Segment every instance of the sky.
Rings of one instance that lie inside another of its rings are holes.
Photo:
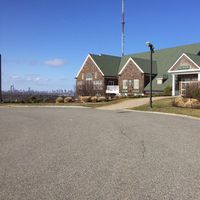
[[[89,53],[100,54],[107,54],[120,56],[121,52],[121,0],[17,0],[0,0],[1,5],[0,20],[0,52],[2,56],[3,90],[8,90],[13,83],[16,89],[27,90],[29,87],[34,90],[49,91],[59,89],[74,89],[75,81],[75,77],[85,59]],[[198,21],[200,17],[199,9],[200,5],[200,0],[135,0],[125,0],[125,54],[135,53],[147,51],[146,41],[150,41],[154,44],[155,49],[159,49],[187,44],[200,42],[200,29]]]

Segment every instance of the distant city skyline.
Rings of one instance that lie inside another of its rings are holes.
[[[59,89],[74,89],[76,75],[88,53],[117,55],[121,56],[121,21],[122,17],[121,8],[121,0],[92,0],[76,0],[72,1],[60,0],[46,0],[42,1],[38,0],[19,0],[13,1],[1,0],[1,6],[0,21],[1,25],[0,36],[0,54],[2,54],[3,90],[9,90],[11,85],[20,90],[27,90],[29,87],[34,90],[50,91]],[[158,0],[150,1],[146,0],[140,1],[125,0],[125,54],[147,51],[149,50],[145,45],[145,41],[151,41],[154,45],[156,49],[164,48],[199,42],[200,29],[196,22],[200,17],[199,9],[200,3],[198,0],[176,0],[162,1]]]

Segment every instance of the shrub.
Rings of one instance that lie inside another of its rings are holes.
[[[90,102],[91,100],[91,96],[81,96],[79,97],[81,102],[81,103]]]
[[[68,103],[73,101],[73,98],[71,97],[65,97],[64,99],[64,103]]]
[[[185,90],[186,88],[185,97],[188,98],[194,98],[200,100],[200,82],[195,83],[187,84]]]
[[[93,96],[92,98],[91,96],[91,101],[93,102],[97,102],[98,97],[97,96]]]
[[[164,88],[163,95],[166,96],[171,96],[172,92],[172,87],[171,86],[167,86]]]
[[[97,100],[98,102],[102,102],[106,101],[106,97],[98,97]]]
[[[31,96],[29,97],[27,102],[30,103],[39,103],[39,98],[38,100],[35,96]]]
[[[200,108],[200,101],[196,99],[192,98],[178,97],[176,98],[175,98],[172,104],[172,105],[177,107],[192,108]]]
[[[59,104],[60,103],[64,103],[64,101],[63,97],[57,97],[56,99],[56,103]]]

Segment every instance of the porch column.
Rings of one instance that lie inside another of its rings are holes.
[[[175,74],[172,74],[172,96],[175,96]]]
[[[198,81],[200,81],[200,71],[198,74]]]

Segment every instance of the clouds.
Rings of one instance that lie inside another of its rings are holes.
[[[21,81],[19,82],[36,82],[34,83],[39,82],[43,82],[50,81],[50,79],[41,77],[40,75],[35,74],[32,74],[24,76],[12,75],[7,78],[8,81],[14,82],[18,81],[17,82]]]
[[[14,65],[12,64],[17,65],[22,65],[35,66],[40,64],[39,61],[35,60],[31,60],[19,59],[13,59],[3,58],[2,61],[2,63],[6,63],[10,64]]]
[[[66,60],[57,58],[54,59],[50,60],[48,60],[44,61],[44,64],[48,66],[57,67],[58,67],[62,66],[66,64]]]
[[[3,61],[4,63],[8,63],[12,64],[26,66],[24,65],[29,66],[42,66],[42,65],[53,67],[61,67],[65,65],[67,64],[65,63],[67,63],[65,59],[57,58],[55,58],[43,61],[35,60],[31,60],[15,59],[10,59],[4,58]]]

